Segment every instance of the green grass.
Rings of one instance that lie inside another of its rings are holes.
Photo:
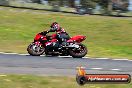
[[[1,7],[0,8],[4,8],[7,10],[0,10],[0,51],[6,52],[10,52],[27,53],[26,48],[30,42],[32,42],[34,37],[36,33],[49,29],[50,24],[54,21],[56,21],[61,24],[61,26],[65,28],[68,33],[72,36],[82,34],[80,35],[85,35],[88,37],[87,38],[84,42],[84,44],[88,47],[89,51],[88,55],[91,57],[100,57],[119,58],[127,58],[132,59],[132,18],[123,18],[119,17],[119,18],[114,17],[100,16],[83,16],[68,14],[56,13],[44,11],[27,10],[29,11],[24,13],[22,9],[9,8]]]
[[[78,85],[76,82],[75,77],[65,77],[49,76],[42,76],[26,75],[0,75],[0,88],[131,88],[132,84],[132,83],[128,84],[87,84],[83,86]]]

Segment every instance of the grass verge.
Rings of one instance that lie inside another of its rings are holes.
[[[74,77],[65,77],[49,76],[42,76],[26,75],[0,75],[0,88],[131,88],[132,84],[132,83],[128,84],[87,84],[83,86],[79,86],[76,82]]]
[[[75,35],[79,35],[79,34],[88,36],[87,37],[87,38],[84,42],[84,44],[88,47],[89,51],[88,55],[91,57],[100,57],[119,58],[127,58],[132,59],[132,18],[125,18],[121,17],[117,18],[116,17],[94,16],[86,16],[88,15],[83,16],[68,14],[56,13],[44,11],[40,11],[23,9],[4,7],[0,7],[0,41],[1,39],[0,46],[0,51],[5,52],[10,52],[27,53],[26,49],[29,43],[33,41],[35,34],[44,30],[49,29],[50,24],[54,21],[56,21],[62,25],[71,36]]]

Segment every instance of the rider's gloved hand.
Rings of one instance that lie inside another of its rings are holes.
[[[48,32],[49,34],[49,31],[44,31],[40,33],[40,34],[45,36]]]
[[[54,28],[52,28],[48,31],[51,32],[55,32]]]

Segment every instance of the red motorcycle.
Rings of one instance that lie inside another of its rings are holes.
[[[45,36],[42,35],[38,33],[35,37],[34,39],[34,43],[33,41],[28,47],[27,50],[30,55],[35,56],[39,56],[45,53],[45,55],[58,56],[58,55],[63,56],[69,56],[69,55],[75,58],[80,58],[84,57],[87,53],[87,48],[84,44],[80,43],[86,39],[86,36],[79,35],[72,37],[68,40],[67,40],[65,45],[61,45],[61,48],[58,48],[58,46],[56,47],[57,44],[59,44],[58,41],[59,40],[54,37],[56,35],[54,34],[53,34],[50,36],[46,34]]]

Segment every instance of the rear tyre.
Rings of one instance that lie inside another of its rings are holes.
[[[45,50],[44,47],[37,46],[35,47],[35,43],[34,45],[33,43],[29,45],[27,49],[28,53],[33,56],[39,56],[43,54]],[[37,48],[39,48],[39,50],[37,51],[33,49],[33,47]]]
[[[83,44],[78,44],[79,46],[79,48],[75,49],[69,50],[69,54],[74,58],[80,58],[84,57],[87,53],[88,52],[87,47]]]

